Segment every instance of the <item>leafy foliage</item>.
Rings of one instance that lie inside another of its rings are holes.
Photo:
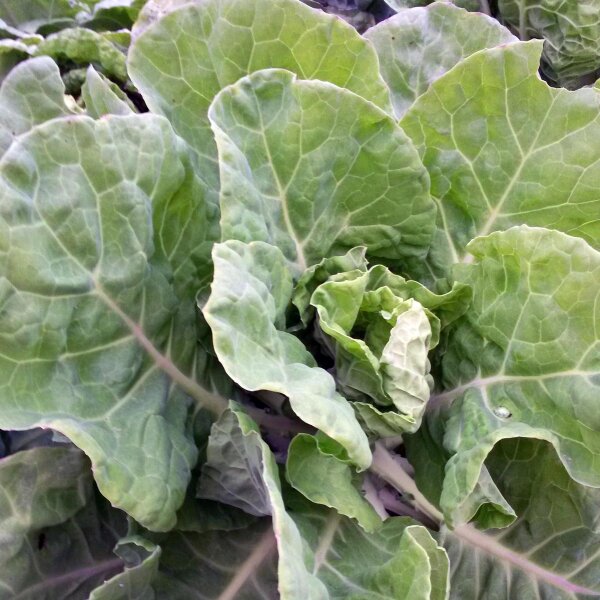
[[[549,87],[537,70],[572,87],[597,67],[593,10],[547,2],[461,3],[488,16],[445,3],[394,1],[398,14],[361,35],[343,20],[294,0],[5,1],[0,14],[0,599],[182,599],[385,600],[568,599],[599,596],[600,364],[599,96],[596,88],[571,91]],[[513,34],[544,36],[547,42],[518,40]]]

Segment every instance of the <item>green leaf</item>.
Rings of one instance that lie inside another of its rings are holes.
[[[381,73],[390,89],[395,115],[400,119],[415,100],[429,88],[432,83],[466,57],[480,50],[518,40],[509,31],[495,20],[481,13],[469,13],[448,3],[435,2],[427,7],[404,10],[368,30],[364,36],[373,43],[380,60]]]
[[[499,0],[498,7],[501,19],[512,26],[522,40],[528,39],[532,37],[543,38],[545,42],[543,55],[548,64],[546,71],[563,85],[581,85],[579,78],[600,68],[600,11],[597,3],[592,0],[582,0],[575,2],[548,0]]]
[[[75,27],[60,31],[49,36],[37,46],[36,55],[46,55],[59,60],[67,60],[86,65],[92,63],[100,65],[106,72],[123,81],[127,80],[127,72],[125,55],[109,40],[103,35],[88,29]]]
[[[456,565],[452,580],[453,598],[475,598],[483,594],[502,600],[513,600],[517,588],[520,597],[547,600],[596,597],[600,595],[597,573],[600,566],[598,551],[600,540],[597,529],[597,507],[600,497],[599,490],[579,485],[572,480],[557,459],[556,454],[550,445],[531,440],[520,439],[501,442],[487,460],[493,477],[519,514],[519,519],[509,528],[484,534],[469,526],[464,526],[453,532],[444,528],[437,539],[446,547],[452,563]],[[474,570],[479,576],[472,577]]]
[[[124,509],[147,527],[160,530],[172,528],[197,454],[185,425],[191,399],[218,414],[224,403],[204,390],[191,378],[197,350],[192,300],[198,287],[193,253],[181,258],[178,237],[187,232],[187,244],[199,244],[210,223],[200,222],[172,233],[183,201],[187,210],[202,214],[201,197],[191,194],[187,155],[165,119],[147,114],[94,121],[86,117],[61,118],[37,127],[14,142],[0,164],[1,297],[0,338],[3,350],[0,362],[0,428],[27,429],[36,426],[51,427],[66,435],[91,458],[98,487],[114,506]]]
[[[129,115],[137,111],[124,93],[112,82],[99,73],[90,65],[87,71],[86,80],[81,89],[81,93],[85,104],[87,114],[93,118],[99,118],[102,116],[110,114],[121,115]]]
[[[346,516],[353,518],[368,532],[372,532],[379,528],[382,522],[380,517],[372,507],[362,496],[354,481],[351,467],[344,461],[340,460],[322,447],[319,442],[319,438],[306,434],[298,434],[292,441],[289,447],[286,465],[286,477],[290,484],[307,498],[313,502],[327,506]]]
[[[431,399],[434,405],[454,401],[443,443],[453,454],[447,465],[441,504],[449,524],[470,519],[478,509],[492,514],[502,507],[486,506],[485,497],[491,494],[494,504],[501,500],[483,467],[484,461],[496,443],[505,438],[527,437],[545,440],[552,444],[571,477],[585,485],[600,487],[600,478],[597,467],[600,453],[600,423],[597,406],[600,377],[598,314],[600,255],[582,240],[554,231],[521,227],[474,240],[466,249],[474,255],[476,263],[455,269],[456,278],[472,286],[474,297],[472,307],[451,333],[443,364],[444,387],[448,390]],[[487,494],[475,488],[492,488]]]
[[[590,190],[595,189],[600,173],[600,147],[594,142],[600,135],[600,95],[590,88],[573,92],[548,87],[537,75],[541,42],[511,44],[477,53],[467,58],[436,82],[415,103],[402,120],[401,125],[416,144],[431,175],[431,192],[439,207],[438,228],[429,258],[429,264],[437,276],[447,276],[451,263],[470,260],[465,251],[466,244],[474,237],[521,224],[554,228],[583,238],[596,247],[600,246],[600,222],[597,218],[599,204]],[[426,273],[418,264],[414,266],[419,272]]]
[[[278,597],[277,566],[277,546],[270,518],[263,518],[248,527],[231,531],[210,531],[206,533],[188,533],[173,531],[163,539],[159,539],[161,552],[159,572],[152,583],[157,599],[180,600],[234,599],[239,600],[270,600]]]
[[[509,527],[484,532],[467,523],[451,529],[442,523],[435,537],[447,550],[451,567],[451,599],[491,598],[499,600],[512,600],[516,597],[549,600],[567,600],[600,596],[598,577],[600,535],[597,526],[597,506],[600,490],[578,484],[572,480],[557,457],[551,445],[539,441],[521,438],[501,441],[489,455],[487,463],[491,476],[511,505],[515,506],[519,518]],[[393,457],[377,448],[374,453],[374,463],[382,476],[395,483],[402,490],[404,499],[422,508],[427,507],[428,514],[438,520],[443,516],[423,496],[400,465]],[[427,481],[433,472],[444,469],[444,458],[436,451],[429,453],[430,461],[417,466],[417,480]],[[441,443],[438,433],[443,435],[443,428],[436,427],[420,449],[425,453]]]
[[[326,586],[329,599],[370,600],[392,599],[405,600],[446,600],[449,588],[448,575],[449,567],[446,552],[438,546],[425,527],[415,524],[411,519],[394,517],[387,519],[375,533],[368,534],[351,520],[341,516],[334,511],[316,507],[305,503],[290,507],[290,511],[314,557],[313,571]]]
[[[335,17],[309,8],[296,0],[206,0],[202,2],[190,2],[181,7],[179,2],[159,3],[159,19],[139,32],[129,54],[129,74],[152,111],[167,116],[176,131],[200,155],[203,174],[210,189],[218,189],[218,176],[215,145],[207,116],[209,105],[220,90],[245,75],[261,69],[276,67],[290,70],[303,79],[319,79],[347,88],[385,109],[389,108],[389,92],[379,74],[376,54],[373,49],[352,27]],[[155,6],[150,6],[148,14],[155,12]],[[161,9],[168,13],[160,15]]]
[[[300,276],[294,288],[292,301],[298,310],[303,324],[307,326],[314,313],[314,308],[310,304],[310,298],[320,284],[325,282],[333,275],[356,270],[367,271],[366,247],[360,246],[349,250],[346,254],[322,259],[319,263],[311,266]]]
[[[250,488],[265,509],[270,504],[279,555],[279,590],[282,600],[333,598],[366,599],[393,598],[442,599],[446,597],[448,568],[445,552],[438,547],[425,528],[412,525],[408,519],[388,519],[375,534],[368,534],[351,520],[331,511],[310,504],[304,499],[293,500],[287,513],[283,502],[275,463],[268,447],[261,439],[255,424],[233,404],[232,409],[223,414],[213,429],[209,443],[215,449],[214,460],[208,468],[211,475],[206,481],[207,488],[227,501],[247,494]],[[261,557],[273,543],[272,538],[262,542],[256,552]],[[240,573],[247,574],[248,570],[243,568]]]
[[[15,67],[4,80],[0,89],[0,155],[4,154],[16,136],[27,132],[34,126],[55,118],[72,114],[71,110],[66,106],[64,97],[65,91],[58,67],[51,58],[41,57],[28,60]]]
[[[120,539],[114,550],[115,554],[124,561],[124,570],[95,589],[89,597],[89,600],[151,600],[155,598],[153,587],[153,583],[157,576],[161,551],[159,547],[137,536]]]
[[[67,0],[3,0],[0,6],[0,19],[12,26],[27,32],[33,33],[42,25],[62,20],[73,20],[82,7],[80,3]]]
[[[298,80],[291,72],[280,70],[264,70],[244,78],[221,92],[214,101],[209,112],[219,151],[221,182],[222,235],[224,239],[239,239],[246,242],[260,240],[279,246],[298,275],[323,258],[343,253],[357,245],[365,245],[369,255],[393,259],[421,256],[427,251],[434,222],[434,206],[429,196],[427,175],[410,142],[392,119],[376,107],[348,91],[322,82]]]
[[[107,507],[103,501],[97,502],[92,491],[89,463],[81,452],[71,447],[40,447],[17,453],[0,461],[0,527],[2,531],[0,546],[0,597],[28,600],[47,598],[59,600],[86,596],[106,578],[118,573],[123,568],[123,561],[111,552],[117,537],[124,528],[124,520],[120,514]]]
[[[403,418],[389,418],[365,408],[363,403],[354,406],[364,418],[387,421],[387,427],[404,426],[404,431],[417,429],[433,383],[429,371],[428,351],[439,342],[440,320],[426,308],[445,310],[446,321],[449,322],[466,311],[470,295],[467,286],[459,285],[446,295],[437,296],[419,284],[392,273],[384,266],[375,266],[367,272],[356,270],[332,276],[315,290],[310,301],[317,311],[321,330],[326,334],[325,345],[334,354],[337,385],[346,396],[354,400],[364,400],[365,395],[378,406],[392,406],[400,412]]]
[[[336,392],[334,379],[325,371],[317,367],[314,359],[299,340],[285,331],[285,313],[292,294],[292,280],[283,254],[276,248],[262,242],[247,244],[231,240],[214,246],[213,257],[215,271],[211,295],[203,310],[204,315],[212,330],[214,347],[220,361],[230,377],[243,388],[250,391],[267,390],[287,395],[293,410],[303,421],[321,430],[344,447],[355,464],[362,470],[370,464],[370,452],[367,439],[355,418],[352,408],[343,397]]]
[[[281,493],[278,469],[270,449],[261,438],[257,426],[241,409],[232,403],[230,409],[223,413],[212,429],[208,445],[208,459],[203,468],[200,490],[203,496],[222,501],[246,509],[250,508],[254,514],[271,514],[279,555],[278,578],[279,592],[283,600],[307,598],[322,599],[327,598],[325,587],[310,571],[305,561],[304,544],[297,527],[286,511]],[[274,539],[268,538],[271,548]]]

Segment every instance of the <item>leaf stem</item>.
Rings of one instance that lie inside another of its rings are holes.
[[[439,524],[443,523],[443,515],[436,507],[427,500],[417,487],[415,482],[382,444],[378,442],[375,446],[371,468],[374,472],[398,490],[412,498],[411,503],[420,511],[429,517],[435,522]]]
[[[204,408],[208,410],[217,417],[229,406],[227,400],[219,395],[211,393],[181,371],[173,361],[159,351],[145,334],[141,326],[125,313],[120,307],[96,282],[95,290],[100,299],[118,316],[129,329],[138,342],[161,370],[165,373],[178,385]]]
[[[480,0],[480,12],[487,15],[491,17],[492,15],[491,9],[488,0]]]

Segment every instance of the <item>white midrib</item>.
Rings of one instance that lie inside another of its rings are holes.
[[[105,293],[99,284],[95,282],[95,292],[105,305],[119,317],[128,328],[137,341],[148,354],[159,368],[203,407],[218,416],[228,407],[225,399],[205,389],[192,379],[187,376],[167,357],[158,350],[145,334],[141,326],[128,316],[109,295]]]
[[[505,374],[475,379],[467,383],[448,391],[433,395],[428,399],[431,406],[450,402],[458,397],[470,388],[482,389],[495,384],[503,384],[525,382],[529,381],[533,382],[564,377],[580,377],[585,378],[598,374],[595,372],[589,372],[576,369],[565,371],[561,371],[540,375],[523,376],[515,375],[505,375]]]
[[[276,548],[276,539],[273,532],[270,528],[264,535],[251,553],[241,566],[236,568],[235,575],[224,590],[219,595],[216,600],[235,600],[238,596],[238,594],[244,584],[254,575],[256,570],[273,550]]]
[[[218,416],[227,408],[228,404],[224,398],[211,393],[180,371],[176,365],[159,351],[147,337],[139,324],[129,317],[103,289],[96,277],[81,262],[76,256],[71,253],[54,231],[46,222],[38,211],[38,216],[41,222],[45,224],[47,230],[64,253],[73,260],[86,275],[91,276],[94,292],[103,303],[118,316],[129,329],[132,334],[160,369],[202,406],[214,414]],[[97,214],[101,214],[100,209]]]
[[[557,96],[554,96],[543,119],[538,128],[537,133],[527,152],[521,156],[521,161],[519,165],[500,198],[481,227],[473,237],[486,236],[491,232],[497,219],[500,214],[514,187],[517,183],[525,166],[531,157],[537,150],[536,145],[543,130],[549,115],[554,105]],[[464,264],[471,264],[474,259],[473,255],[467,253],[463,255],[461,262]],[[507,107],[506,117],[512,131],[512,124],[510,120]],[[515,135],[515,141],[520,144]],[[480,185],[478,177],[476,176]]]
[[[282,184],[280,180],[279,175],[276,170],[275,165],[265,131],[265,127],[261,110],[259,108],[258,112],[260,121],[260,130],[268,160],[272,167],[273,178],[277,187],[278,195],[281,205],[282,213],[286,227],[291,238],[294,243],[297,257],[297,262],[302,273],[307,269],[307,263],[304,255],[303,244],[298,238],[290,217],[288,207],[286,189]],[[297,163],[296,169],[299,167]]]
[[[538,581],[546,583],[570,593],[600,597],[600,593],[573,583],[563,576],[547,570],[528,559],[523,555],[508,548],[492,537],[476,529],[472,525],[466,524],[451,530],[445,531],[443,535],[456,537],[463,543],[484,553],[506,564],[522,571]],[[373,455],[372,470],[398,490],[411,497],[412,503],[438,523],[443,524],[444,520],[441,512],[426,499],[418,489],[414,481],[381,443],[377,443]]]

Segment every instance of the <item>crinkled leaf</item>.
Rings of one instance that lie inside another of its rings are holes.
[[[380,517],[368,502],[363,498],[355,481],[353,481],[353,472],[351,466],[325,450],[320,446],[318,438],[307,434],[299,434],[292,441],[289,447],[286,465],[286,477],[290,484],[307,498],[313,502],[327,506],[348,517],[354,518],[367,532],[372,532],[379,528],[382,522]]]
[[[580,76],[596,71],[600,66],[600,8],[595,0],[580,0],[573,2],[566,0],[498,0],[499,16],[515,30],[521,39],[536,37],[545,39],[543,55],[549,66],[548,73],[564,85],[578,85]]]
[[[51,58],[40,57],[28,60],[15,67],[1,84],[0,91],[0,156],[8,149],[15,136],[25,133],[35,126],[51,119],[72,114],[71,110],[66,106],[64,97],[65,91],[58,67]]]
[[[87,114],[94,118],[99,118],[104,115],[112,114],[119,115],[129,115],[136,111],[134,107],[125,94],[112,82],[99,73],[91,66],[87,70],[86,80],[81,89],[82,97],[84,101]]]
[[[366,247],[360,246],[350,250],[345,254],[322,259],[319,263],[311,266],[300,276],[294,288],[292,301],[298,310],[302,323],[306,326],[312,317],[315,309],[310,304],[310,298],[319,285],[323,283],[333,275],[356,270],[367,271]]]
[[[373,48],[351,27],[338,18],[309,8],[296,0],[205,0],[178,7],[179,2],[156,2],[148,9],[147,14],[159,13],[159,19],[143,29],[132,46],[129,57],[129,73],[152,111],[165,115],[177,131],[201,156],[202,171],[209,188],[217,189],[218,172],[216,162],[216,149],[207,116],[208,108],[214,97],[222,88],[257,70],[274,67],[288,69],[304,79],[319,79],[346,87],[387,110],[389,103],[389,93],[379,73],[376,55]]]
[[[366,32],[365,37],[372,42],[379,56],[381,72],[390,90],[395,113],[398,118],[402,117],[417,97],[424,93],[432,83],[466,57],[482,49],[496,46],[518,40],[509,31],[495,20],[481,13],[471,13],[444,2],[435,2],[427,7],[400,11],[397,15],[383,21]]]
[[[467,260],[465,246],[474,237],[521,224],[553,228],[582,237],[596,247],[600,245],[600,222],[597,217],[600,206],[593,192],[600,179],[600,147],[596,142],[600,134],[600,94],[590,88],[574,92],[550,88],[537,74],[542,43],[534,41],[526,43],[517,43],[479,52],[467,58],[436,82],[415,103],[402,120],[401,125],[416,144],[431,175],[431,192],[438,205],[438,228],[429,258],[430,268],[439,276],[446,276],[451,263]],[[427,277],[427,271],[415,264],[417,270]]]
[[[59,430],[85,451],[93,462],[95,478],[104,496],[150,528],[170,528],[183,498],[196,451],[184,427],[191,396],[217,413],[222,405],[184,373],[192,373],[195,351],[193,299],[198,283],[193,254],[178,255],[180,230],[173,236],[170,228],[177,222],[179,205],[185,201],[185,210],[202,214],[201,197],[191,194],[187,156],[164,118],[142,115],[94,121],[86,117],[53,120],[15,141],[0,163],[1,298],[0,335],[3,350],[0,366],[0,426],[20,430],[41,425]],[[209,224],[201,220],[188,227],[186,244],[200,244]],[[173,348],[172,339],[182,341]]]
[[[404,424],[410,431],[418,426],[433,383],[429,374],[428,351],[439,342],[440,320],[414,298],[418,298],[434,310],[445,308],[446,322],[466,311],[470,295],[467,286],[458,285],[446,295],[437,296],[416,282],[406,280],[382,266],[376,266],[367,272],[357,270],[332,276],[315,290],[310,301],[317,310],[320,328],[327,335],[326,344],[334,353],[337,385],[346,396],[355,400],[364,400],[365,395],[379,406],[393,406],[403,415],[403,419],[394,418],[387,424],[396,427]],[[370,411],[361,404],[355,406],[362,416],[377,421],[388,419],[380,413]]]
[[[391,118],[370,103],[346,90],[321,82],[300,80],[288,71],[270,69],[254,73],[222,91],[211,106],[209,115],[218,146],[221,181],[222,234],[224,239],[259,240],[278,246],[299,275],[324,257],[340,254],[359,244],[366,246],[369,255],[396,259],[423,255],[427,250],[433,228],[434,206],[429,196],[427,175],[411,143]]]
[[[67,59],[76,63],[86,65],[92,63],[100,65],[106,72],[123,81],[127,79],[126,59],[120,49],[103,35],[91,30],[83,28],[69,28],[49,36],[37,46],[35,53],[39,55],[46,55],[59,60]]]
[[[212,331],[214,347],[220,361],[230,377],[243,388],[250,391],[265,390],[281,393],[289,397],[292,409],[305,422],[321,430],[344,447],[356,465],[363,469],[369,465],[371,456],[367,440],[346,400],[336,392],[334,379],[324,370],[317,367],[314,359],[297,338],[285,331],[285,312],[292,295],[292,279],[283,254],[276,248],[262,242],[247,244],[231,240],[214,246],[213,257],[215,271],[211,295],[203,310],[204,315]]]
[[[334,511],[304,503],[290,506],[290,512],[311,551],[313,563],[313,571],[326,586],[330,600],[378,600],[391,598],[401,600],[446,600],[449,588],[448,575],[449,568],[447,554],[435,541],[425,527],[416,524],[410,519],[396,517],[387,519],[375,533],[367,533],[350,519],[341,516]]]
[[[486,506],[485,497],[476,487],[492,488],[492,501],[497,504],[500,497],[482,467],[486,458],[496,443],[505,438],[526,437],[546,440],[553,445],[570,475],[581,484],[599,487],[600,433],[597,404],[600,381],[599,339],[600,255],[582,240],[559,232],[522,226],[474,240],[466,249],[475,256],[475,264],[455,269],[456,278],[473,286],[473,306],[450,335],[448,349],[443,360],[444,386],[449,390],[434,398],[434,404],[454,400],[444,439],[445,447],[454,453],[447,465],[441,504],[449,523],[465,521],[478,510],[492,512],[495,507]],[[483,496],[473,503],[472,493]]]
[[[600,537],[597,526],[597,508],[600,497],[598,489],[582,486],[572,480],[559,461],[553,448],[537,441],[520,439],[501,442],[488,457],[488,463],[492,476],[519,515],[519,519],[511,526],[505,529],[483,533],[470,526],[463,526],[454,531],[443,528],[437,538],[447,549],[453,569],[451,598],[458,600],[465,598],[490,597],[500,600],[511,600],[516,597],[546,600],[568,600],[600,596],[600,586],[598,578]]]

